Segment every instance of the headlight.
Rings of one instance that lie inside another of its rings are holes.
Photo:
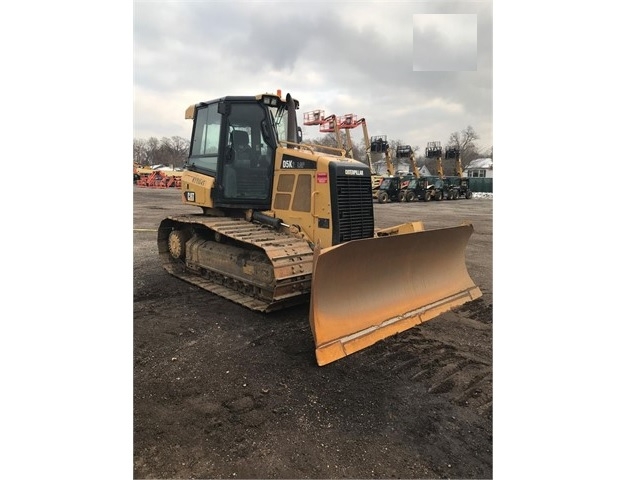
[[[269,106],[273,107],[277,107],[278,105],[278,97],[274,96],[263,95],[263,104]]]

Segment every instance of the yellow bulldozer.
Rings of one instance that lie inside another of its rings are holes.
[[[158,251],[168,273],[255,311],[268,312],[296,304],[310,302],[310,324],[314,340],[317,365],[325,365],[481,296],[465,265],[465,249],[474,228],[469,224],[426,231],[420,221],[376,230],[369,166],[349,158],[339,149],[304,144],[295,116],[300,102],[281,91],[250,96],[228,96],[192,105],[186,109],[185,118],[193,120],[190,153],[181,178],[182,203],[200,207],[201,213],[170,216],[161,221],[158,231]],[[373,275],[373,258],[387,258],[388,271]]]

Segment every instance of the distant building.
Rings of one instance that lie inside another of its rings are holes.
[[[463,172],[465,176],[473,178],[493,178],[493,158],[480,158],[471,161],[466,167]]]
[[[422,165],[422,167],[418,169],[421,176],[431,176],[431,173],[426,166],[427,165]]]
[[[407,174],[413,173],[412,169],[409,167],[405,167],[407,168],[402,168],[396,171],[395,174],[397,176],[403,176]],[[431,176],[430,172],[425,165],[422,165],[418,170],[420,176]]]
[[[376,172],[380,175],[387,175],[387,171],[386,162],[379,160],[380,161],[373,162],[373,166]],[[422,167],[418,167],[420,176],[431,176],[432,174],[425,165],[420,166]],[[395,175],[402,175],[407,174],[412,172],[409,166],[404,166],[406,167],[400,168],[395,173]]]

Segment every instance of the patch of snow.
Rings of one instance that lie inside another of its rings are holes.
[[[491,158],[480,158],[478,159],[473,160],[466,166],[465,170],[476,169],[489,169],[493,167],[493,159]]]
[[[493,193],[483,192],[473,192],[473,194],[472,198],[492,199],[493,199]]]

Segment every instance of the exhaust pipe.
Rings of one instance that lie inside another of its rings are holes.
[[[288,142],[298,143],[297,126],[297,117],[296,112],[295,103],[291,95],[287,93],[286,99],[287,107],[288,120],[287,139]]]

